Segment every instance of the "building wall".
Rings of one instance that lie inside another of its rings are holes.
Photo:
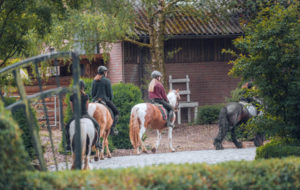
[[[110,60],[108,66],[109,70],[109,74],[108,75],[112,83],[115,83],[124,82],[124,76],[123,59],[122,42],[120,42],[112,44],[112,48],[110,52]]]

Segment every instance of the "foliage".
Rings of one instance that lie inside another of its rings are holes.
[[[243,81],[247,81],[252,80],[259,91],[259,97],[263,98],[265,104],[267,105],[265,113],[277,118],[285,124],[272,126],[273,130],[280,132],[276,135],[285,136],[293,136],[300,139],[300,96],[299,92],[300,88],[300,67],[299,62],[300,30],[298,8],[300,3],[292,3],[286,8],[280,5],[264,8],[258,15],[256,19],[245,28],[245,35],[235,40],[234,44],[240,53],[237,59],[231,62],[233,66],[230,72],[233,76],[241,76]],[[274,128],[279,126],[279,129]]]
[[[199,107],[199,109],[196,122],[198,124],[210,124],[214,123],[218,121],[219,114],[221,109],[223,105],[216,104],[218,105],[207,105]]]
[[[25,107],[22,103],[21,105],[16,106],[11,110],[12,116],[12,117],[14,120],[18,125],[21,130],[21,137],[23,141],[23,143],[25,147],[26,152],[28,153],[32,161],[33,160],[36,158],[36,154],[34,146],[32,142],[32,140],[28,124],[25,112]],[[34,128],[37,132],[38,135],[39,127],[37,119],[36,114],[36,113],[32,107],[30,107],[30,110],[33,118],[32,119],[34,126]],[[4,103],[5,105],[9,105],[15,102],[17,100],[14,98],[5,98],[5,102]]]
[[[132,84],[128,83],[126,84],[120,83],[118,84],[114,84],[112,88],[113,88],[113,92],[114,96],[113,101],[118,109],[120,113],[120,117],[117,126],[116,126],[119,132],[118,136],[113,136],[112,139],[115,147],[119,148],[123,148],[127,149],[132,148],[130,141],[129,134],[129,125],[131,109],[133,106],[139,103],[143,102],[141,90],[136,86]]]
[[[18,127],[16,123],[12,118],[11,114],[5,109],[2,102],[0,100],[0,177],[1,175],[0,182],[0,189],[18,189],[15,187],[21,184],[18,184],[19,175],[23,172],[32,168],[29,161],[28,156],[25,150],[22,140],[21,136],[21,132]]]
[[[39,43],[39,47],[36,42],[44,38],[45,35],[51,31],[52,17],[53,14],[62,15],[63,13],[63,5],[61,0],[48,0],[44,1],[36,0],[11,0],[7,1],[1,1],[0,6],[0,67],[6,66],[6,63],[8,59],[14,56],[26,56],[36,54],[38,51],[38,54],[43,43]]]
[[[70,189],[157,189],[172,189],[176,190],[187,189],[213,189],[217,190],[226,189],[243,189],[247,190],[262,189],[300,189],[300,158],[287,158],[285,159],[278,159],[264,160],[249,162],[245,161],[235,162],[229,162],[215,165],[201,164],[185,164],[177,165],[173,164],[154,166],[150,166],[142,168],[129,168],[110,170],[73,171],[53,172],[28,172],[24,175],[22,183],[22,188],[27,189],[64,189],[67,187]]]
[[[279,158],[291,156],[300,156],[300,141],[296,139],[286,138],[275,138],[268,143],[263,146],[259,147],[256,151],[256,155],[255,159],[259,159],[264,158],[264,159],[275,158]]]

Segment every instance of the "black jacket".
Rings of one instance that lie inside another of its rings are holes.
[[[100,98],[105,101],[109,101],[108,100],[112,101],[113,97],[112,89],[110,80],[107,78],[103,76],[100,80],[93,80],[92,87],[92,97],[93,101],[97,101]]]

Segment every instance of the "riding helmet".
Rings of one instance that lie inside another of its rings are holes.
[[[98,69],[98,74],[102,74],[100,75],[104,74],[105,71],[108,71],[107,67],[103,66],[99,66]]]
[[[162,77],[162,74],[158,71],[156,70],[152,72],[151,75],[152,78]]]

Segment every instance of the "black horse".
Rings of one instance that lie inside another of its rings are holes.
[[[222,149],[223,149],[222,142],[224,139],[228,131],[231,131],[231,135],[232,141],[235,145],[238,148],[242,148],[242,143],[238,141],[237,140],[235,132],[235,128],[241,124],[247,122],[249,119],[257,114],[256,108],[252,105],[247,109],[246,102],[243,106],[243,103],[239,102],[233,102],[229,103],[221,109],[219,116],[219,132],[217,136],[214,140],[214,145],[217,150]],[[264,139],[264,135],[257,133],[255,138],[254,141],[255,146],[259,146],[263,144]]]

